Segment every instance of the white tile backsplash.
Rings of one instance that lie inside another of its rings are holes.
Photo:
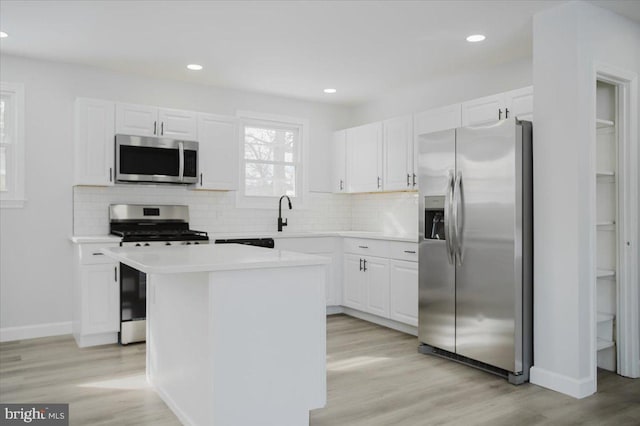
[[[108,205],[113,204],[184,204],[189,206],[190,227],[211,233],[272,232],[276,230],[277,209],[251,209],[235,207],[235,192],[195,191],[181,187],[136,185],[122,186],[111,187],[74,187],[74,235],[100,235],[109,233]],[[293,210],[283,210],[283,216],[288,218],[287,232],[317,231],[372,231],[401,236],[417,236],[417,193],[347,194],[311,193],[309,207],[305,209],[297,209],[293,201]]]

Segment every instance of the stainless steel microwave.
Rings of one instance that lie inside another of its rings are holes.
[[[126,135],[118,134],[115,138],[115,182],[142,183],[160,183],[185,184],[196,183],[198,179],[198,141],[187,141],[162,138]]]

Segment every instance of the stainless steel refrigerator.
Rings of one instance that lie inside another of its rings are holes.
[[[527,381],[532,360],[532,127],[530,122],[509,119],[488,124],[461,128],[418,136],[419,196],[419,328],[420,352],[448,357],[503,376],[516,385]]]

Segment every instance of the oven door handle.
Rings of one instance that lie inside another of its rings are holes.
[[[179,152],[179,180],[183,182],[184,174],[184,144],[181,140],[178,144]]]

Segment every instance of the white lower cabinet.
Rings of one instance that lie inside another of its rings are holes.
[[[351,254],[344,254],[343,272],[343,305],[354,309],[365,310],[366,300],[365,276],[362,272],[362,258],[363,257]]]
[[[118,332],[119,328],[119,297],[118,264],[93,265],[82,266],[80,269],[82,315],[81,328],[81,334],[86,335],[113,332]]]
[[[365,278],[366,300],[366,311],[373,314],[387,318],[389,317],[389,260],[375,257],[368,257],[363,259],[364,267],[363,271]]]
[[[391,319],[418,327],[418,263],[413,261],[390,260],[390,315]]]
[[[347,307],[416,327],[418,311],[418,277],[417,244],[404,242],[345,238],[344,242],[343,285],[343,305]]]
[[[89,244],[76,244],[75,268],[73,298],[73,334],[79,347],[83,347],[113,343],[117,343],[120,324],[120,303],[119,264],[113,261],[100,253],[100,249],[104,247],[114,247],[118,244],[87,243]]]
[[[331,261],[327,268],[326,306],[339,306],[342,302],[342,279],[341,239],[336,237],[298,238],[285,238],[275,238],[275,248],[281,250],[285,250],[317,255],[329,258]]]

